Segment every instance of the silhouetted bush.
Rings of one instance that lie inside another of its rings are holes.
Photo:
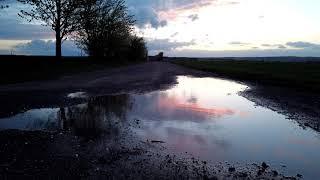
[[[83,0],[79,11],[78,22],[78,26],[79,30],[74,37],[79,47],[85,51],[89,56],[100,57],[104,57],[104,59],[113,60],[143,60],[146,56],[146,49],[144,40],[136,36],[133,31],[134,23],[133,16],[129,15],[124,0]]]
[[[131,60],[137,61],[142,60],[146,61],[148,56],[147,47],[146,49],[146,44],[143,38],[135,36],[132,36],[131,38],[129,51],[128,55],[130,56],[128,57],[133,59]]]

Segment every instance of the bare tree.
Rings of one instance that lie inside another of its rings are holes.
[[[61,46],[64,40],[66,40],[69,35],[76,30],[76,24],[74,20],[75,15],[77,10],[77,4],[78,4],[77,0],[17,0],[20,2],[27,5],[31,5],[31,9],[27,11],[23,10],[20,11],[19,16],[25,18],[30,22],[34,20],[42,21],[46,24],[43,25],[51,27],[55,31],[56,37],[56,57],[62,57]]]

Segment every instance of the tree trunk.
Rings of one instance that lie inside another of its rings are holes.
[[[56,31],[56,57],[61,58],[62,57],[61,42],[60,32]]]
[[[61,1],[59,0],[56,1],[57,13],[57,17],[55,30],[56,32],[56,56],[57,58],[61,58],[62,57],[61,42],[62,44],[61,31]]]

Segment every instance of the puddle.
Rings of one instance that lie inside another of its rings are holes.
[[[247,86],[230,81],[212,78],[200,78],[178,77],[178,84],[170,89],[163,91],[157,91],[145,94],[120,95],[91,98],[84,103],[68,107],[48,109],[37,109],[31,110],[5,118],[0,119],[0,129],[49,130],[70,130],[79,136],[90,137],[96,137],[103,133],[111,133],[115,136],[127,123],[131,131],[144,141],[160,142],[171,151],[175,153],[183,153],[187,152],[201,159],[215,163],[228,161],[232,164],[248,164],[266,162],[283,174],[303,174],[305,179],[313,179],[320,176],[318,169],[320,165],[320,135],[311,129],[303,129],[298,124],[282,115],[262,107],[256,107],[254,103],[238,95],[239,91],[246,90]]]

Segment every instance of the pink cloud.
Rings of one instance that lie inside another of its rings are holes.
[[[214,0],[199,0],[186,4],[168,9],[162,10],[158,12],[160,19],[167,20],[172,20],[176,19],[179,15],[180,14],[184,13],[189,11],[193,13],[198,13],[202,8],[210,6],[215,6],[234,5],[241,3],[237,1],[236,1]]]

